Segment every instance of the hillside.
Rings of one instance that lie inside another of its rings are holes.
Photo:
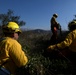
[[[19,38],[19,40],[18,40],[21,44],[23,49],[27,55],[29,60],[28,64],[25,66],[26,70],[30,73],[26,75],[65,75],[69,74],[67,75],[72,75],[72,68],[70,64],[63,56],[58,53],[60,52],[54,52],[48,53],[46,50],[48,46],[49,46],[51,42],[50,41],[51,35],[52,35],[50,31],[46,30],[36,29],[37,30],[33,30],[23,31]],[[64,39],[68,33],[68,31],[63,31],[62,33],[62,37],[60,34],[59,37],[58,42],[61,42],[63,39],[64,41]]]
[[[20,36],[19,41],[22,45],[25,52],[26,52],[29,59],[29,62],[27,66],[28,66],[31,74],[29,75],[63,75],[67,74],[70,75],[72,72],[72,68],[70,64],[67,63],[69,63],[63,56],[59,54],[59,52],[46,53],[48,52],[46,50],[47,48],[50,44],[50,40],[52,33],[51,35],[50,31],[40,30],[30,30],[28,31],[24,31]],[[58,42],[63,41],[61,40],[65,40],[64,39],[68,33],[68,31],[63,31],[62,34],[62,36],[59,35],[59,37]]]

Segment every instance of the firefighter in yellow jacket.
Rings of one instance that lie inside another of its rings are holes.
[[[58,28],[59,24],[56,19],[58,16],[57,14],[53,14],[53,15],[50,21],[52,34],[51,38],[51,42],[53,42],[55,44],[57,40],[58,32]]]
[[[50,52],[54,50],[58,50],[63,49],[67,47],[71,54],[70,54],[68,58],[72,61],[73,61],[73,65],[75,63],[76,66],[76,60],[74,59],[76,56],[76,21],[74,20],[72,21],[68,24],[68,29],[69,27],[70,32],[65,39],[65,40],[60,43],[52,45],[51,45],[47,48],[48,52]]]
[[[5,37],[0,38],[0,65],[2,65],[0,72],[0,75],[8,75],[13,74],[14,75],[16,71],[17,67],[21,67],[26,65],[28,61],[28,59],[26,55],[23,51],[20,44],[19,44],[17,40],[19,36],[19,35],[21,32],[21,31],[18,24],[14,22],[8,22],[8,24],[3,26],[3,32],[5,36]],[[8,73],[6,74],[2,74],[1,70],[2,71],[5,73]],[[6,63],[3,65],[1,64]]]

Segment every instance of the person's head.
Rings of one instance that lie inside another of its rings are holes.
[[[69,21],[68,28],[70,31],[71,31],[76,29],[76,21],[74,20],[70,22]]]
[[[57,18],[59,16],[57,14],[53,14],[53,16]]]
[[[21,32],[19,25],[15,22],[9,22],[5,25],[2,26],[4,27],[2,27],[4,35],[8,37],[11,37],[17,40],[19,36],[19,35]]]

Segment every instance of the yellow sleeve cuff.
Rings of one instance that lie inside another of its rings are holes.
[[[52,50],[56,49],[56,45],[52,45],[48,47],[48,48]]]

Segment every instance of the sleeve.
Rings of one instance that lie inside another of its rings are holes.
[[[69,47],[74,39],[74,37],[73,32],[72,32],[68,34],[64,41],[58,44],[57,45],[58,48],[62,49],[66,47]]]
[[[48,48],[52,50],[58,49],[62,49],[66,47],[69,47],[74,39],[74,35],[72,31],[71,33],[69,33],[65,39],[65,40],[60,43],[54,45],[50,45]]]
[[[20,44],[18,43],[14,43],[11,48],[9,54],[10,52],[10,56],[11,58],[18,67],[20,67],[26,65],[26,64],[28,61],[27,57],[23,51]]]

